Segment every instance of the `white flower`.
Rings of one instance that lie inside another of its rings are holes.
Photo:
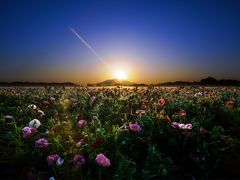
[[[13,116],[9,115],[7,115],[6,114],[5,119],[13,119]]]
[[[33,120],[29,122],[29,127],[36,128],[38,128],[41,124],[41,122],[37,119],[33,119]]]
[[[30,108],[34,110],[38,109],[37,108],[37,106],[33,104],[31,104],[27,106],[29,107],[27,108]]]
[[[59,157],[56,162],[57,167],[58,166],[60,166],[64,163],[64,159],[63,159]]]
[[[39,113],[41,117],[45,115],[45,114],[42,110],[38,110],[38,114]]]
[[[196,97],[202,96],[202,93],[200,92],[196,93],[195,92],[194,97]]]
[[[49,130],[46,130],[45,134],[48,135],[49,134]]]

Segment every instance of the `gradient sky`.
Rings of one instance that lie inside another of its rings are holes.
[[[240,79],[240,0],[188,0],[106,0],[81,0],[77,1],[31,0],[0,0],[0,81],[55,81],[60,82],[69,81],[82,84],[97,82],[112,78],[112,72],[119,70],[127,71],[130,80],[135,82],[152,83],[181,80],[188,81],[199,80],[208,76],[212,76],[218,79],[225,78]],[[70,30],[69,27],[73,27],[97,52],[108,66],[104,65]]]

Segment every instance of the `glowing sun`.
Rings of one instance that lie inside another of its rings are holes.
[[[117,71],[115,72],[114,73],[114,78],[115,78],[119,80],[126,80],[127,78],[127,73],[123,71]]]

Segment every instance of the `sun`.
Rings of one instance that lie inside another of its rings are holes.
[[[127,78],[127,73],[123,71],[117,71],[115,72],[114,73],[114,78],[115,78],[119,80],[126,80]]]

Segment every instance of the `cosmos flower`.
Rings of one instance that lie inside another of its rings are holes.
[[[46,114],[41,110],[40,109],[37,111],[40,115],[40,117],[44,116]]]
[[[107,167],[111,166],[111,162],[110,161],[104,154],[100,153],[99,153],[96,158],[96,161],[99,165],[103,167]]]
[[[38,119],[34,119],[29,122],[29,127],[32,127],[37,129],[37,127],[38,129],[41,124],[41,123]]]
[[[226,105],[233,106],[234,105],[234,101],[230,100],[226,102]]]
[[[93,120],[97,120],[98,117],[97,116],[93,116],[92,118]]]
[[[28,108],[35,110],[37,109],[37,106],[33,104],[29,104],[31,105],[28,105]]]
[[[185,124],[174,122],[172,122],[172,127],[175,129],[180,129],[185,130],[190,129],[188,130],[192,129],[192,124]]]
[[[57,154],[53,154],[55,155],[51,155],[47,156],[47,161],[48,165],[52,165],[54,161],[55,162],[61,157]]]
[[[84,142],[84,138],[80,139],[76,144],[76,147],[80,147]]]
[[[50,97],[50,100],[53,104],[55,102],[55,98],[54,97]]]
[[[42,149],[47,148],[49,144],[47,139],[43,138],[39,138],[41,139],[35,141],[35,147],[38,148]]]
[[[135,124],[130,124],[129,126],[130,130],[131,130],[138,133],[142,131],[141,130],[140,124],[139,126],[136,122]]]
[[[35,128],[29,127],[24,127],[22,130],[22,134],[23,138],[29,138],[33,136],[35,134],[36,130]]]
[[[195,97],[199,97],[203,95],[201,92],[197,92],[199,93],[195,93],[194,96]]]
[[[166,101],[162,98],[160,98],[157,103],[159,106],[164,106],[165,102]]]
[[[144,110],[139,109],[138,111],[137,109],[135,113],[141,115],[141,114],[145,114],[146,111]]]
[[[11,120],[9,119],[13,119],[13,116],[9,115],[6,115],[5,118],[6,119]]]
[[[81,128],[83,128],[85,125],[86,127],[87,121],[85,120],[79,120],[78,122],[78,126]]]
[[[188,129],[188,130],[192,129],[192,124],[188,123],[190,124],[186,124],[181,128],[179,129]]]
[[[73,159],[73,163],[76,167],[76,165],[81,165],[85,164],[86,160],[84,156],[79,154],[76,154]]]
[[[58,166],[60,166],[64,163],[64,159],[63,159],[59,157],[56,162],[57,167]]]
[[[172,127],[175,129],[189,130],[193,129],[192,128],[192,124],[188,123],[190,124],[185,124],[174,122],[172,122]]]
[[[96,96],[92,96],[91,99],[92,102],[96,100]]]
[[[172,122],[172,127],[175,129],[179,128],[179,123],[175,122]]]
[[[184,110],[180,110],[178,114],[180,118],[182,118],[186,116],[186,111]]]

